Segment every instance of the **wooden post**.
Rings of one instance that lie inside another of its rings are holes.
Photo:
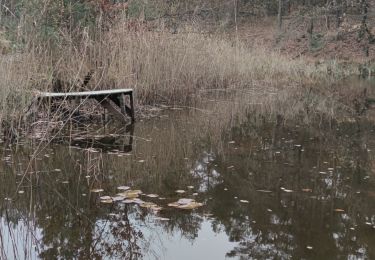
[[[129,95],[130,99],[130,104],[131,114],[131,118],[133,124],[135,121],[135,115],[134,102],[133,97],[133,93],[132,91]]]

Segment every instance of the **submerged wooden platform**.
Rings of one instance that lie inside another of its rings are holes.
[[[89,98],[97,100],[103,107],[116,116],[125,119],[127,114],[130,118],[133,123],[135,120],[134,104],[133,95],[133,89],[113,89],[109,90],[88,91],[80,92],[68,92],[64,93],[52,92],[42,92],[38,93],[38,99],[46,99],[52,102],[55,100],[72,100],[89,99]],[[128,96],[129,100],[128,105],[126,101],[126,96]]]

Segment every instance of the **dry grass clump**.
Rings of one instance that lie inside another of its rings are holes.
[[[247,47],[239,41],[226,38],[222,36],[210,36],[194,33],[183,33],[173,34],[166,30],[158,28],[151,30],[145,24],[123,20],[105,31],[99,25],[92,35],[87,31],[83,32],[80,42],[72,42],[68,35],[64,35],[64,40],[57,46],[52,47],[31,39],[22,53],[8,55],[0,60],[1,104],[1,120],[19,121],[33,97],[33,91],[38,90],[60,91],[87,90],[131,87],[135,89],[138,105],[153,104],[190,104],[201,95],[201,90],[214,89],[247,89],[255,94],[249,96],[248,103],[263,103],[259,95],[275,94],[299,91],[305,92],[305,87],[320,82],[327,82],[336,77],[341,77],[343,72],[334,64],[317,66],[306,62],[302,59],[291,59],[259,46]],[[81,81],[90,70],[94,73],[90,84],[83,86]],[[329,65],[332,76],[326,74]],[[275,101],[273,110],[279,110]],[[268,98],[265,104],[270,104]]]

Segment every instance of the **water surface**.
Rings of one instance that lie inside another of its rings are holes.
[[[157,117],[138,122],[134,129],[105,128],[93,126],[88,129],[67,131],[67,136],[50,143],[28,140],[2,148],[0,196],[1,259],[250,259],[375,259],[375,171],[374,157],[375,145],[374,126],[366,122],[344,121],[339,124],[306,127],[291,123],[284,125],[251,118],[232,122],[220,128],[207,119],[206,110],[186,109],[166,109],[159,112]],[[144,194],[158,194],[159,198],[139,197],[163,207],[159,213],[135,205],[118,202],[103,205],[98,196],[115,196],[118,185],[142,190]],[[176,201],[180,198],[193,198],[205,205],[195,210],[182,210],[168,207],[168,203]],[[90,192],[97,188],[104,189],[101,193]],[[175,190],[186,190],[182,195]]]

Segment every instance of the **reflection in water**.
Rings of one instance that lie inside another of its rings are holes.
[[[0,212],[1,216],[0,253],[2,259],[74,259],[221,259],[225,258],[246,259],[250,257],[258,259],[319,258],[329,259],[344,258],[375,258],[374,155],[372,151],[375,146],[373,129],[367,125],[359,132],[347,122],[323,131],[295,126],[280,126],[249,121],[233,126],[221,136],[201,131],[200,122],[204,122],[204,115],[175,111],[158,119],[138,123],[136,131],[116,132],[106,140],[101,134],[80,136],[71,133],[72,145],[54,143],[32,160],[30,156],[36,148],[33,143],[22,143],[18,146],[3,147],[3,157],[1,165]],[[116,194],[120,185],[126,185],[142,190],[145,194],[156,193],[158,198],[140,197],[146,201],[151,201],[163,207],[159,214],[132,204],[119,203],[101,204],[98,196]],[[182,197],[192,198],[206,205],[192,212],[169,208],[166,204]],[[99,187],[105,191],[99,194],[89,191]],[[177,189],[186,190],[185,194],[176,194]]]

